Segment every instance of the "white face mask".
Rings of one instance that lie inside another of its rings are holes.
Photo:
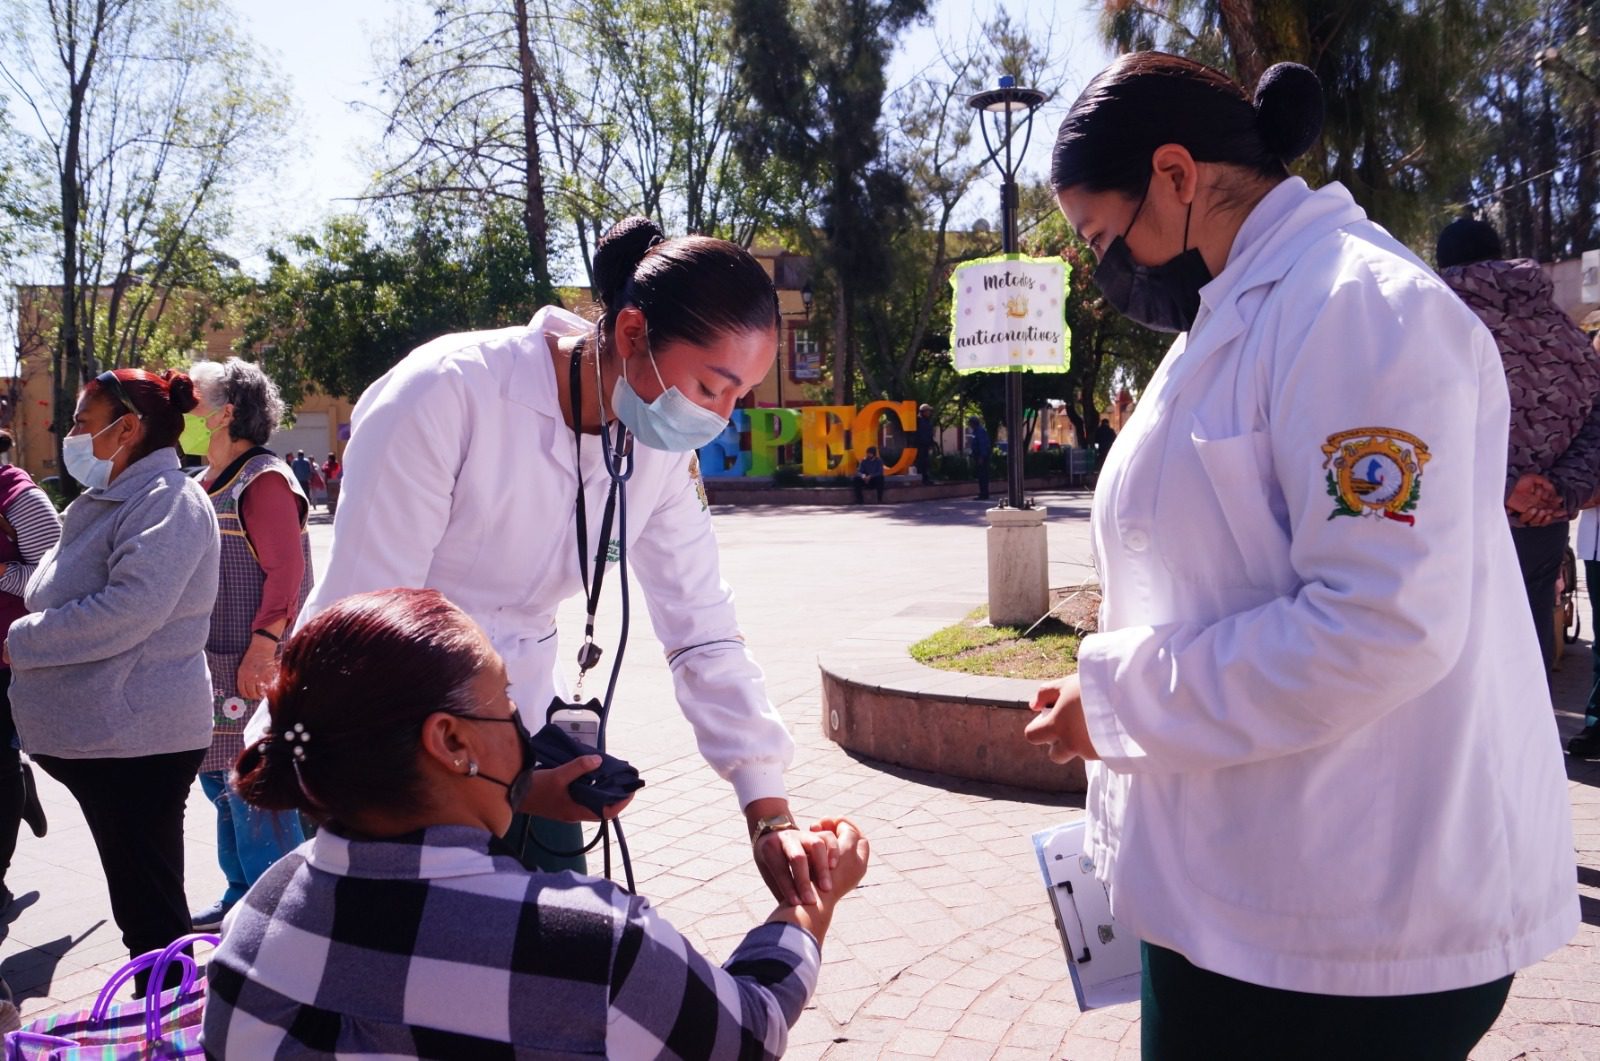
[[[119,446],[110,458],[98,458],[93,453],[93,441],[119,423],[123,417],[119,417],[104,429],[94,434],[69,435],[63,442],[63,459],[67,473],[84,487],[91,490],[102,490],[109,484],[115,459],[125,446]]]
[[[699,449],[719,436],[729,422],[717,413],[692,402],[675,386],[668,387],[662,378],[647,340],[646,354],[663,390],[654,402],[646,403],[626,379],[626,362],[612,391],[612,410],[640,443],[653,449],[672,452],[687,452]]]

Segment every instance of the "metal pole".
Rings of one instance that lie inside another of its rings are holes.
[[[1022,373],[1008,369],[1005,386],[1006,418],[1008,441],[1008,485],[1007,504],[1014,509],[1024,508],[1024,468],[1025,448],[1022,430]],[[1005,111],[1006,130],[1005,144],[1006,160],[1001,191],[1002,251],[1009,255],[1017,252],[1017,217],[1018,195],[1011,158],[1012,112]]]

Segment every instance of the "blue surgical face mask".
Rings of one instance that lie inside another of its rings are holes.
[[[662,378],[646,339],[646,354],[663,390],[654,402],[646,403],[626,379],[626,361],[614,386],[611,397],[612,411],[640,443],[653,449],[672,452],[688,452],[705,446],[720,435],[728,423],[724,417],[691,401],[676,386],[668,387]]]
[[[70,435],[63,440],[63,459],[67,473],[75,480],[89,490],[100,490],[109,485],[115,457],[124,447],[119,446],[110,458],[98,458],[93,453],[93,441],[119,423],[122,417],[119,417],[105,428],[93,435],[84,434]]]

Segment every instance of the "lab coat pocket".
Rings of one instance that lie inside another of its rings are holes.
[[[1199,433],[1191,433],[1191,441],[1242,559],[1246,579],[1252,586],[1273,591],[1277,595],[1292,594],[1300,582],[1290,562],[1290,541],[1284,504],[1272,504],[1278,490],[1272,471],[1271,436],[1262,430],[1229,437],[1208,440]]]
[[[1392,887],[1392,877],[1403,854],[1394,850],[1396,756],[1382,726],[1371,725],[1332,745],[1276,759],[1185,775],[1182,805],[1182,854],[1186,874],[1197,889],[1237,908],[1306,919],[1335,918],[1367,913]]]

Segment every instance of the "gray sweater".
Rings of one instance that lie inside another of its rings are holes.
[[[202,487],[181,472],[174,449],[150,454],[126,468],[105,490],[85,492],[66,509],[60,543],[42,558],[24,599],[31,613],[15,621],[6,640],[12,664],[11,704],[21,743],[30,753],[68,758],[126,758],[201,749],[209,745],[212,732],[212,690],[204,652],[219,579],[219,534],[213,508]]]

